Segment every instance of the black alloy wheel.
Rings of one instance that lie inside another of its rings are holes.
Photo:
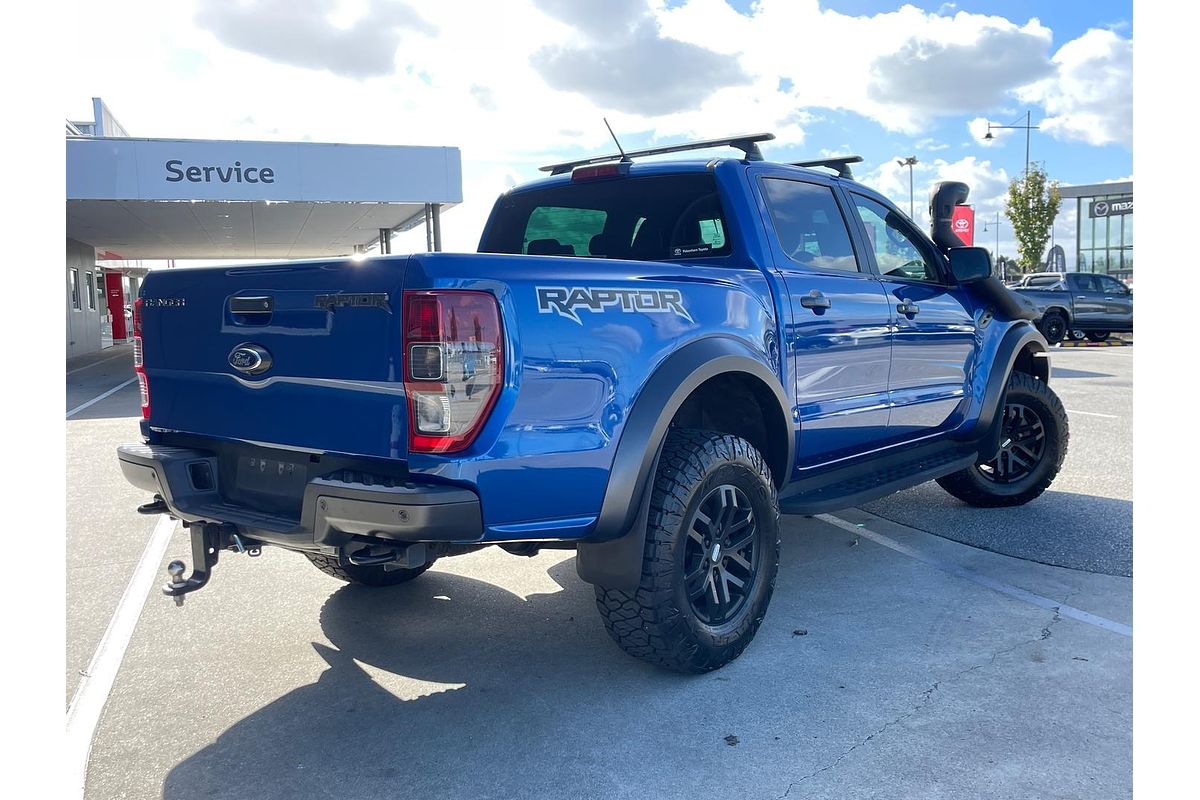
[[[1044,423],[1033,408],[1019,403],[1009,403],[1004,406],[1000,450],[992,460],[978,464],[977,468],[983,477],[995,483],[1008,484],[1020,481],[1034,471],[1044,456],[1046,449],[1046,432]]]
[[[754,590],[762,548],[758,541],[760,534],[749,499],[740,488],[726,483],[711,490],[694,512],[687,528],[688,536],[684,551],[684,571],[686,591],[691,609],[698,619],[709,626],[717,627],[735,619]]]
[[[1044,316],[1039,327],[1043,335],[1049,344],[1057,344],[1061,342],[1067,334],[1067,327],[1066,322],[1060,313],[1052,312]]]
[[[629,655],[677,672],[700,673],[717,669],[738,657],[754,638],[768,608],[778,570],[780,547],[778,498],[774,481],[762,454],[742,437],[713,431],[671,427],[663,446],[652,485],[640,577],[636,588],[595,586],[596,605],[610,636]]]
[[[976,507],[1007,507],[1023,505],[1039,496],[1049,487],[1060,470],[1067,453],[1069,438],[1069,420],[1061,401],[1045,382],[1027,373],[1017,372],[1010,375],[999,423],[999,440],[988,438],[989,450],[993,443],[1000,448],[990,458],[936,479],[937,483],[954,497]]]

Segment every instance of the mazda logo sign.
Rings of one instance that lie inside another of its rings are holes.
[[[233,368],[247,375],[258,375],[264,373],[272,367],[272,357],[266,349],[258,345],[247,343],[234,348],[229,355],[228,362]]]
[[[1098,217],[1107,216],[1109,209],[1108,203],[1101,201],[1094,204],[1094,214]]]

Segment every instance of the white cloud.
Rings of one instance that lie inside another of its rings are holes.
[[[981,161],[971,155],[953,162],[939,158],[926,162],[918,162],[913,168],[913,189],[914,221],[928,231],[930,221],[928,210],[930,192],[939,181],[962,181],[971,189],[968,201],[975,209],[981,229],[984,216],[993,216],[995,211],[1002,211],[1009,180],[1007,172],[1002,168],[994,167],[990,161]],[[909,210],[909,168],[898,163],[905,156],[898,154],[863,173],[862,181],[886,196],[902,210]]]
[[[945,37],[941,24],[931,20],[912,34],[893,52],[876,57],[871,63],[868,96],[881,104],[899,106],[911,112],[932,115],[987,109],[1003,103],[1009,91],[1049,73],[1052,65],[1046,60],[1052,33],[1034,19],[1021,28],[1006,20],[973,17],[961,12],[954,18],[955,36]]]
[[[933,117],[965,113],[1032,81],[1044,95],[1059,136],[1078,124],[1075,111],[1034,78],[1047,68],[1075,76],[1096,44],[1061,48],[1050,65],[1048,30],[1035,19],[1023,22],[959,11],[949,17],[910,7],[872,16],[853,16],[822,7],[818,0],[760,0],[744,15],[721,0],[691,0],[669,8],[664,0],[510,0],[488,3],[452,0],[423,4],[408,0],[248,0],[243,2],[132,0],[118,4],[82,4],[67,33],[69,50],[88,53],[104,40],[106,55],[72,74],[72,101],[101,94],[134,135],[444,145],[461,147],[464,160],[464,204],[442,217],[447,249],[473,250],[491,203],[509,185],[536,177],[539,164],[613,149],[600,117],[606,115],[622,139],[672,141],[762,129],[775,132],[774,148],[804,144],[816,119],[835,124],[842,111],[863,115],[888,129],[912,134],[924,159],[948,146],[926,136]],[[927,182],[964,160],[922,163],[916,178]],[[907,174],[894,196],[907,209]],[[830,150],[843,134],[815,146]]]
[[[553,44],[538,50],[530,57],[533,65],[546,84],[555,89],[578,92],[603,107],[648,116],[655,116],[698,109],[718,89],[750,83],[734,55],[718,53],[698,45],[662,37],[658,23],[645,6],[644,13],[635,26],[622,34],[619,26],[609,26],[601,41],[579,41],[566,45]]]
[[[682,6],[658,11],[664,35],[740,56],[743,67],[755,78],[754,91],[762,96],[784,93],[795,107],[845,109],[867,116],[889,129],[915,134],[926,127],[932,117],[982,110],[1003,101],[1009,92],[1052,71],[1048,56],[1052,33],[1034,18],[1021,26],[1001,17],[962,12],[946,17],[910,6],[873,16],[853,16],[822,8],[818,0],[759,0],[750,16],[739,14],[721,0],[690,0]],[[852,43],[852,57],[847,56],[847,43]]]
[[[980,146],[987,147],[995,146],[1003,143],[1014,131],[1009,128],[991,128],[992,139],[985,138],[989,130],[989,123],[994,121],[984,117],[977,117],[970,120],[967,124],[967,129],[972,141],[977,142]]]
[[[198,25],[210,32],[224,45],[278,62],[308,69],[325,69],[335,74],[361,78],[391,74],[395,67],[395,55],[405,31],[433,35],[438,32],[410,6],[396,0],[370,0],[364,9],[339,8],[333,0],[248,0],[237,4],[216,0],[200,0],[195,18]]]
[[[1053,57],[1056,74],[1022,89],[1018,95],[1024,100],[1041,104],[1048,115],[1040,124],[1043,131],[1057,138],[1099,145],[1115,143],[1131,148],[1133,115],[1132,40],[1120,36],[1111,30],[1091,29],[1080,37],[1063,45]]]

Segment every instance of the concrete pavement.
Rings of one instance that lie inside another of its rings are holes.
[[[1104,501],[1130,500],[1095,434],[1072,414],[1073,446],[1058,495],[1097,498],[1073,505],[1050,493],[1013,519],[933,501],[935,486],[912,490],[909,501],[836,515],[923,555],[924,561],[817,519],[785,517],[783,559],[774,599],[758,637],[741,658],[716,673],[690,678],[662,672],[625,656],[608,640],[570,553],[549,551],[529,560],[491,549],[444,561],[412,584],[386,589],[352,588],[318,572],[300,556],[268,548],[259,559],[223,554],[210,587],[189,597],[182,609],[153,592],[147,601],[92,746],[87,797],[355,798],[762,797],[1119,797],[1131,793],[1131,638],[1020,600],[951,573],[959,568],[1127,625],[1132,622],[1130,579],[1040,564],[950,541],[965,531],[999,530],[988,543],[1041,557],[1044,536],[1009,542],[1034,519],[1062,528],[1103,530],[1113,511]],[[136,435],[136,386],[69,420],[68,576],[101,576],[68,588],[68,658],[85,664],[154,523],[132,512],[143,499],[117,476],[112,447]],[[1117,452],[1132,420],[1118,413],[1133,348],[1071,351],[1088,361],[1055,356],[1054,368],[1107,375],[1055,379],[1068,408],[1117,416],[1111,443]],[[1089,553],[1087,536],[1074,535],[1071,551],[1111,567],[1113,555]],[[164,559],[187,556],[187,539],[178,530]],[[1092,540],[1100,546],[1120,539],[1120,525]],[[899,509],[909,509],[920,521],[900,520]]]

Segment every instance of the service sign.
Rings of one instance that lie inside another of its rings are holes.
[[[951,224],[953,232],[962,241],[965,246],[974,246],[974,210],[971,206],[959,205],[954,208]]]
[[[461,160],[456,148],[241,141],[134,139],[90,139],[85,137],[67,140],[67,200],[196,201],[358,202],[407,202],[416,197],[428,202],[461,202]]]
[[[1088,212],[1089,218],[1102,218],[1111,216],[1131,214],[1133,209],[1133,196],[1125,196],[1093,201],[1089,203]]]

